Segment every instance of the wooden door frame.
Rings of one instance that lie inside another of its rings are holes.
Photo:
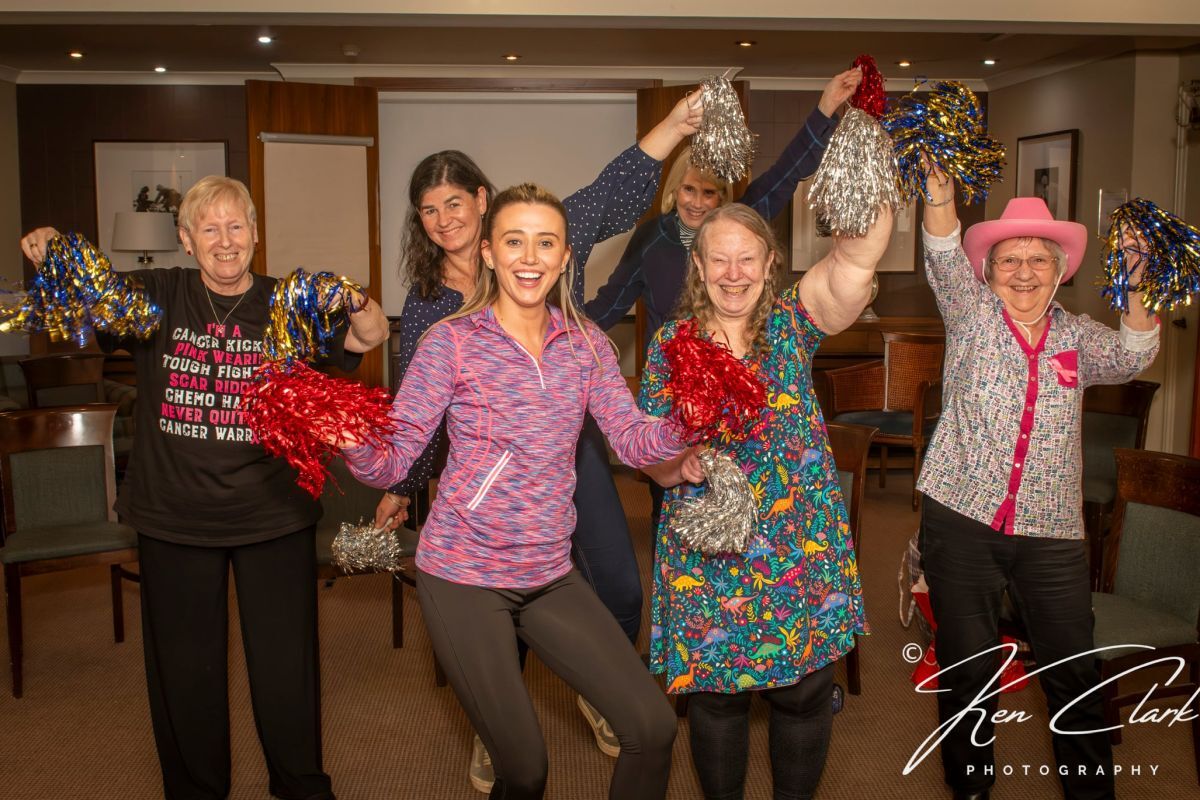
[[[257,209],[257,224],[259,243],[252,266],[254,272],[265,275],[267,267],[265,183],[265,143],[258,137],[262,132],[346,136],[370,136],[374,142],[365,148],[366,162],[369,255],[367,295],[377,303],[381,303],[381,257],[379,185],[378,94],[372,87],[326,84],[288,83],[250,80],[245,83],[246,100],[249,173],[251,197]],[[354,120],[316,115],[292,116],[292,127],[301,129],[283,131],[270,129],[272,114],[283,106],[285,93],[315,89],[327,92],[335,90],[361,93],[360,103],[369,96],[370,102],[361,106],[366,110],[365,127],[354,127]],[[363,354],[361,366],[352,375],[371,386],[383,386],[383,363],[382,346]]]

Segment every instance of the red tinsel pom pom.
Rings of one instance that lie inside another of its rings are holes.
[[[873,57],[865,54],[855,59],[852,67],[862,67],[863,78],[856,91],[849,101],[851,105],[864,111],[877,119],[884,113],[886,104],[886,97],[883,77],[879,70]]]
[[[338,451],[332,443],[349,434],[360,442],[380,445],[394,427],[387,414],[391,404],[383,388],[373,388],[354,381],[327,376],[296,360],[287,366],[267,361],[256,370],[253,383],[242,395],[241,406],[247,425],[268,453],[275,457],[283,456],[299,472],[297,483],[315,498],[320,497],[328,471],[326,465]]]
[[[724,431],[734,438],[743,438],[749,435],[766,405],[765,390],[754,371],[734,356],[726,347],[701,337],[694,319],[679,323],[676,335],[662,345],[670,376],[666,384],[672,400],[671,414],[685,430],[688,441],[695,443],[711,440]]]

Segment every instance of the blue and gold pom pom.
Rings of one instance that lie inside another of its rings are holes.
[[[162,312],[149,299],[133,277],[113,270],[107,256],[79,234],[58,235],[48,243],[46,256],[26,289],[0,305],[0,332],[47,332],[53,341],[73,340],[81,346],[85,346],[95,330],[120,338],[134,337],[146,338],[158,327]]]
[[[1101,295],[1107,298],[1112,308],[1124,312],[1129,311],[1129,291],[1140,291],[1142,304],[1150,311],[1172,310],[1180,305],[1190,305],[1192,297],[1200,290],[1200,230],[1145,199],[1137,198],[1118,207],[1112,215],[1110,228],[1105,239],[1105,274]],[[1135,273],[1140,273],[1137,281],[1130,282]]]
[[[290,363],[295,360],[311,362],[327,354],[328,344],[336,332],[338,313],[343,310],[351,313],[359,309],[354,303],[366,296],[361,286],[348,279],[329,272],[307,273],[303,268],[298,270],[278,282],[270,300],[269,322],[264,337],[264,354],[267,361]]]
[[[988,135],[984,123],[984,113],[976,95],[962,83],[945,80],[934,84],[924,97],[914,91],[900,99],[896,107],[882,118],[881,123],[894,142],[901,179],[901,189],[906,201],[925,194],[925,185],[930,165],[954,180],[961,191],[964,203],[970,204],[986,199],[990,186],[1000,179],[1006,156],[1004,146]]]

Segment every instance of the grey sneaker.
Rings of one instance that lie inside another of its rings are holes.
[[[495,779],[493,767],[490,755],[478,735],[474,735],[473,740],[472,754],[469,769],[469,778],[473,787],[480,792],[486,794],[491,792]]]
[[[598,748],[605,754],[611,757],[617,757],[620,752],[620,743],[608,722],[601,715],[583,696],[579,695],[577,699],[577,705],[592,728]]]

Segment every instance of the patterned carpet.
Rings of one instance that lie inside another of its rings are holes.
[[[152,798],[161,795],[145,696],[136,586],[125,585],[127,641],[119,646],[111,641],[106,571],[85,570],[25,580],[26,647],[24,699],[12,699],[6,673],[0,689],[0,788],[9,800],[52,798]],[[404,649],[391,648],[388,576],[345,578],[320,591],[321,612],[325,763],[341,800],[384,798],[482,799],[466,780],[471,733],[451,691],[435,688],[430,651],[413,593],[406,589]],[[946,797],[936,751],[905,776],[904,765],[936,726],[934,699],[914,693],[902,654],[905,643],[921,640],[917,629],[903,630],[897,619],[897,567],[918,519],[909,506],[911,481],[898,469],[882,491],[871,473],[864,519],[862,567],[872,634],[862,644],[864,694],[848,698],[845,710],[836,718],[830,756],[818,797],[824,800]],[[605,797],[612,761],[599,752],[569,690],[532,657],[526,675],[547,738],[551,768],[547,797],[574,800]],[[1198,797],[1189,724],[1130,725],[1115,758],[1125,768],[1117,783],[1120,798]],[[1040,766],[1054,767],[1041,692],[1034,686],[1003,698],[1002,708],[1028,710],[1034,720],[999,726],[997,760],[1016,774],[999,778],[993,799],[1060,797],[1056,777],[1038,775]],[[230,690],[235,800],[267,798],[266,776],[253,725],[236,623],[231,633]],[[648,501],[644,486],[623,475],[618,481],[645,576],[649,570]],[[756,703],[747,799],[770,798],[764,703]],[[686,741],[686,722],[681,722],[668,797],[675,799],[700,797]]]

